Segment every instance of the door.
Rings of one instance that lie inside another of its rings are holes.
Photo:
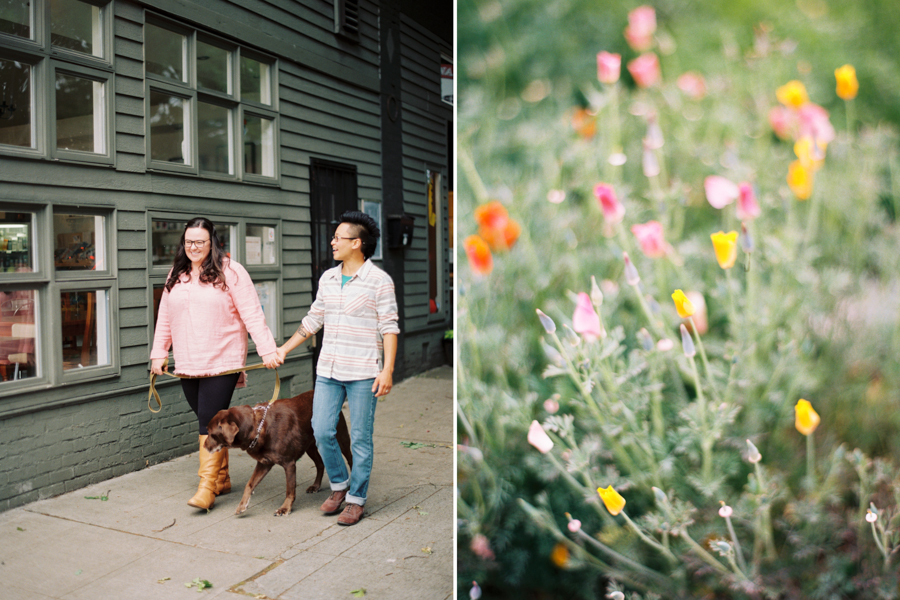
[[[313,159],[310,167],[312,239],[312,286],[314,299],[318,289],[319,279],[324,272],[337,264],[333,259],[330,244],[342,213],[349,210],[358,210],[357,175],[356,166],[317,160]],[[317,364],[323,336],[321,329],[316,336],[314,347],[314,364]]]

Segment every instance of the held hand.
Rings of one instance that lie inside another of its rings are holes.
[[[375,379],[372,390],[376,397],[386,396],[392,390],[392,375],[390,372],[382,371]]]
[[[277,348],[276,353],[281,363],[282,364],[283,364],[289,351],[283,346],[282,347]]]
[[[163,367],[168,359],[151,359],[151,374],[162,375],[163,373]]]
[[[276,351],[263,356],[262,357],[263,362],[268,369],[273,369],[284,363],[284,359],[279,356],[278,351]]]

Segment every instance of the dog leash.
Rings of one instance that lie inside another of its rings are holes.
[[[161,399],[155,387],[157,375],[151,372],[148,399],[148,409],[153,413],[157,413],[161,411]],[[228,375],[261,368],[266,368],[265,364],[261,363],[227,371],[216,375]],[[280,391],[280,378],[276,367],[275,372],[275,386],[273,394],[267,406],[272,404],[278,398]],[[191,379],[199,377],[171,373],[166,370],[168,365],[168,358],[163,365],[163,370],[164,374],[174,378],[185,379]],[[158,407],[155,411],[150,402],[154,398]]]

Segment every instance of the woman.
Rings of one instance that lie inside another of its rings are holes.
[[[169,349],[173,345],[176,374],[192,377],[180,380],[188,403],[198,418],[199,431],[200,483],[197,492],[187,503],[197,508],[208,509],[213,505],[216,496],[230,491],[227,450],[211,454],[204,449],[208,422],[220,410],[228,408],[235,388],[245,386],[245,373],[222,374],[245,366],[248,330],[267,369],[282,364],[273,335],[267,327],[254,285],[245,269],[225,255],[213,222],[198,216],[188,221],[160,302],[151,358],[151,372],[161,376]]]

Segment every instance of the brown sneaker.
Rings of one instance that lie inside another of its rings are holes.
[[[324,514],[329,515],[334,514],[340,511],[341,506],[348,491],[348,490],[333,491],[327,500],[321,505],[320,509]]]
[[[348,503],[339,517],[337,521],[339,525],[349,526],[358,523],[362,517],[364,512],[364,506],[352,503]]]

